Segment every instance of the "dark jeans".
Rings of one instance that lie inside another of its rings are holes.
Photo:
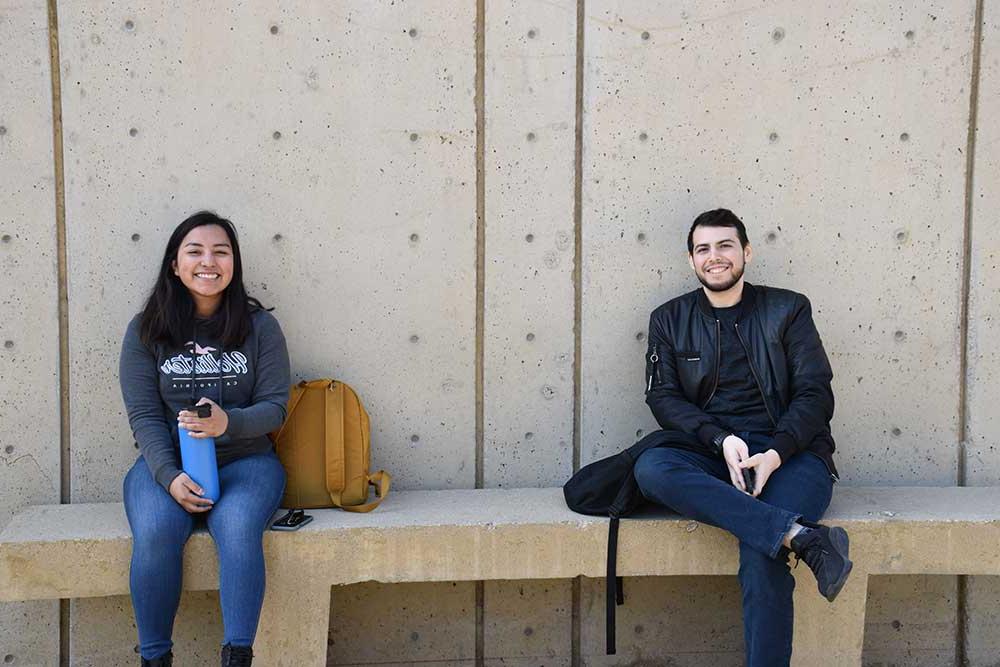
[[[124,505],[134,540],[130,571],[130,590],[139,638],[141,656],[148,660],[163,656],[171,649],[173,623],[180,599],[183,548],[194,527],[204,521],[215,542],[219,563],[220,600],[224,627],[224,644],[252,646],[264,595],[265,577],[262,536],[281,499],[285,483],[285,472],[276,455],[271,452],[244,457],[221,467],[219,471],[221,498],[209,512],[197,515],[189,514],[153,478],[144,459],[140,457],[126,476],[124,483]]]
[[[794,580],[787,562],[789,553],[782,545],[783,537],[799,518],[817,522],[830,504],[833,482],[824,462],[812,453],[804,452],[794,455],[772,474],[758,499],[732,486],[725,462],[720,458],[679,448],[663,447],[646,451],[635,464],[635,476],[643,495],[649,500],[664,505],[685,516],[728,531],[739,539],[740,558],[739,579],[742,591],[745,645],[748,667],[770,667],[789,664],[792,649]],[[770,449],[770,437],[741,433],[752,455]]]

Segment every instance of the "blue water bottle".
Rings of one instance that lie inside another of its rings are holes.
[[[220,491],[215,442],[214,438],[193,438],[185,428],[178,428],[181,453],[182,469],[190,478],[202,488],[204,492],[203,497],[210,499],[215,503],[220,499]],[[205,418],[211,416],[211,404],[186,407],[187,411],[196,412],[199,418]]]

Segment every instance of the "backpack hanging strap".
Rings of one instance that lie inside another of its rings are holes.
[[[285,419],[279,429],[271,434],[270,433],[272,442],[276,443],[283,433],[286,426],[290,421],[290,417],[301,400],[309,383],[306,381],[302,381],[292,387],[286,413]],[[317,382],[331,382],[328,380],[321,380]]]
[[[376,498],[372,502],[359,505],[341,505],[338,497],[335,501],[339,507],[345,511],[363,513],[372,511],[383,501],[389,492],[391,484],[391,475],[383,470],[377,472],[368,476],[368,483],[375,487]]]
[[[618,586],[620,580],[616,575],[618,534],[619,526],[619,520],[618,516],[612,516],[609,524],[606,581],[606,655],[616,655],[615,643],[616,623],[616,604],[623,604],[623,599],[619,603],[619,597],[621,590]]]

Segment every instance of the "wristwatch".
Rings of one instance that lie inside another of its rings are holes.
[[[722,431],[712,438],[712,444],[716,454],[721,456],[723,452],[723,444],[725,439],[731,435],[734,435],[731,433],[726,431]]]

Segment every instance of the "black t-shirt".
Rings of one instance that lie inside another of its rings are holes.
[[[714,309],[720,324],[720,357],[719,382],[716,390],[705,409],[706,413],[714,417],[719,425],[733,432],[748,431],[756,433],[773,433],[773,427],[757,383],[750,366],[746,351],[738,336],[735,326],[740,309],[740,304],[731,307]]]

